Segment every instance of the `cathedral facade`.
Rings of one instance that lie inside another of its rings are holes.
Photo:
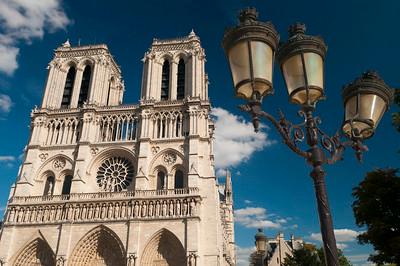
[[[213,141],[214,126],[210,116],[210,104],[208,96],[208,79],[205,69],[205,54],[198,37],[193,31],[186,37],[164,40],[154,39],[143,59],[144,64],[140,100],[138,104],[122,104],[125,89],[120,69],[106,45],[98,45],[71,47],[68,41],[55,50],[54,57],[47,67],[49,71],[41,106],[33,110],[31,116],[31,133],[16,183],[11,189],[0,235],[0,265],[82,265],[179,266],[183,265],[200,266],[235,265],[232,187],[229,172],[223,191],[217,181],[214,170]]]

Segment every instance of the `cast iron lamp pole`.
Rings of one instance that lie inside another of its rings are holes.
[[[317,203],[326,264],[328,266],[339,266],[338,254],[324,178],[325,174],[322,165],[327,164],[332,164],[342,159],[342,155],[345,147],[350,147],[355,151],[357,159],[361,161],[363,151],[367,150],[362,141],[372,136],[380,120],[393,98],[393,90],[389,88],[376,72],[370,71],[366,72],[359,78],[344,87],[342,93],[345,110],[344,120],[341,131],[332,136],[325,134],[319,127],[321,120],[313,115],[317,102],[325,98],[324,93],[324,61],[327,47],[321,37],[305,35],[305,24],[297,23],[289,28],[289,41],[278,46],[279,36],[271,22],[262,22],[257,20],[258,14],[254,8],[248,8],[241,11],[239,17],[240,22],[237,26],[226,30],[222,44],[230,65],[236,96],[248,100],[247,104],[241,105],[240,109],[250,114],[256,133],[259,129],[260,118],[264,118],[270,121],[278,131],[289,148],[297,154],[306,159],[312,169],[310,175],[313,179]],[[300,106],[299,114],[305,121],[300,124],[294,124],[286,119],[281,111],[279,113],[279,119],[275,119],[272,115],[262,110],[261,105],[263,97],[273,94],[272,77],[275,54],[284,77],[289,96],[289,101]],[[308,147],[305,151],[300,148],[300,144],[305,138]]]

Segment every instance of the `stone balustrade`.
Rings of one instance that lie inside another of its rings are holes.
[[[44,196],[34,197],[14,197],[10,199],[5,216],[4,221],[5,225],[28,224],[69,222],[81,222],[106,221],[135,220],[170,219],[190,217],[198,217],[201,198],[198,193],[198,188],[183,188],[183,189],[135,191],[120,192],[112,193],[79,193],[67,195]]]

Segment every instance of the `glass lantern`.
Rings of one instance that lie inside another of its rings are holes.
[[[342,129],[345,134],[351,138],[359,138],[366,139],[372,136],[383,115],[388,108],[389,104],[393,101],[394,95],[393,90],[388,87],[376,72],[368,71],[355,81],[344,87],[342,94],[344,103],[345,111],[344,120]]]
[[[288,41],[280,46],[277,53],[277,59],[280,65],[285,81],[289,96],[290,102],[297,104],[311,106],[324,97],[324,61],[327,48],[323,40],[319,37],[305,35],[306,28],[304,24],[297,23],[289,28],[289,37]]]
[[[255,239],[256,249],[258,253],[264,253],[266,251],[267,247],[267,238],[263,232],[264,231],[260,228],[257,233],[256,232]]]
[[[248,8],[241,11],[239,17],[240,22],[238,26],[229,29],[225,32],[222,44],[229,62],[233,80],[236,96],[249,100],[256,98],[260,99],[268,94],[273,94],[272,79],[274,55],[279,40],[279,36],[274,27],[271,23],[257,21],[258,14],[255,8]]]

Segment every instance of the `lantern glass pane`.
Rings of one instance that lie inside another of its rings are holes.
[[[300,53],[295,55],[287,59],[282,65],[282,70],[286,84],[289,96],[295,89],[303,87],[305,87],[305,83],[303,67]]]
[[[360,98],[361,102],[360,115],[361,118],[365,119],[369,119],[373,121],[374,122],[374,126],[376,129],[376,127],[384,113],[386,108],[386,104],[384,100],[380,97],[376,95],[372,94],[362,94]]]
[[[272,87],[273,58],[273,51],[269,45],[263,42],[253,41],[249,44],[251,45],[252,61],[253,76],[255,80],[254,83],[255,91],[258,91],[261,96],[265,96]]]
[[[317,87],[323,89],[324,77],[323,72],[324,74],[324,70],[323,68],[324,66],[322,57],[318,54],[314,53],[305,53],[304,55],[304,59],[307,76],[308,85],[311,87]]]
[[[386,109],[386,104],[384,100],[380,97],[376,95],[372,94],[360,94],[360,103],[357,103],[357,97],[356,95],[347,100],[345,107],[345,120],[348,121],[343,127],[344,132],[349,135],[351,135],[351,128],[350,121],[353,120],[352,126],[360,132],[364,138],[368,138],[372,135],[375,128],[376,128]],[[373,122],[373,127],[365,121]]]
[[[264,42],[252,41],[251,44],[252,59],[254,75],[254,78],[258,78],[267,80],[271,82],[272,82],[273,57],[273,52],[270,46]]]
[[[256,241],[257,248],[256,246],[257,251],[261,252],[266,250],[266,241],[264,240],[260,240]]]
[[[241,84],[246,84],[246,81],[250,83],[250,65],[249,54],[248,43],[245,41],[243,41],[238,43],[230,49],[228,53],[228,57],[232,74],[234,85],[239,94],[240,88],[237,87],[240,82],[245,82]],[[248,91],[244,87],[243,90]],[[244,95],[237,95],[242,97]]]

